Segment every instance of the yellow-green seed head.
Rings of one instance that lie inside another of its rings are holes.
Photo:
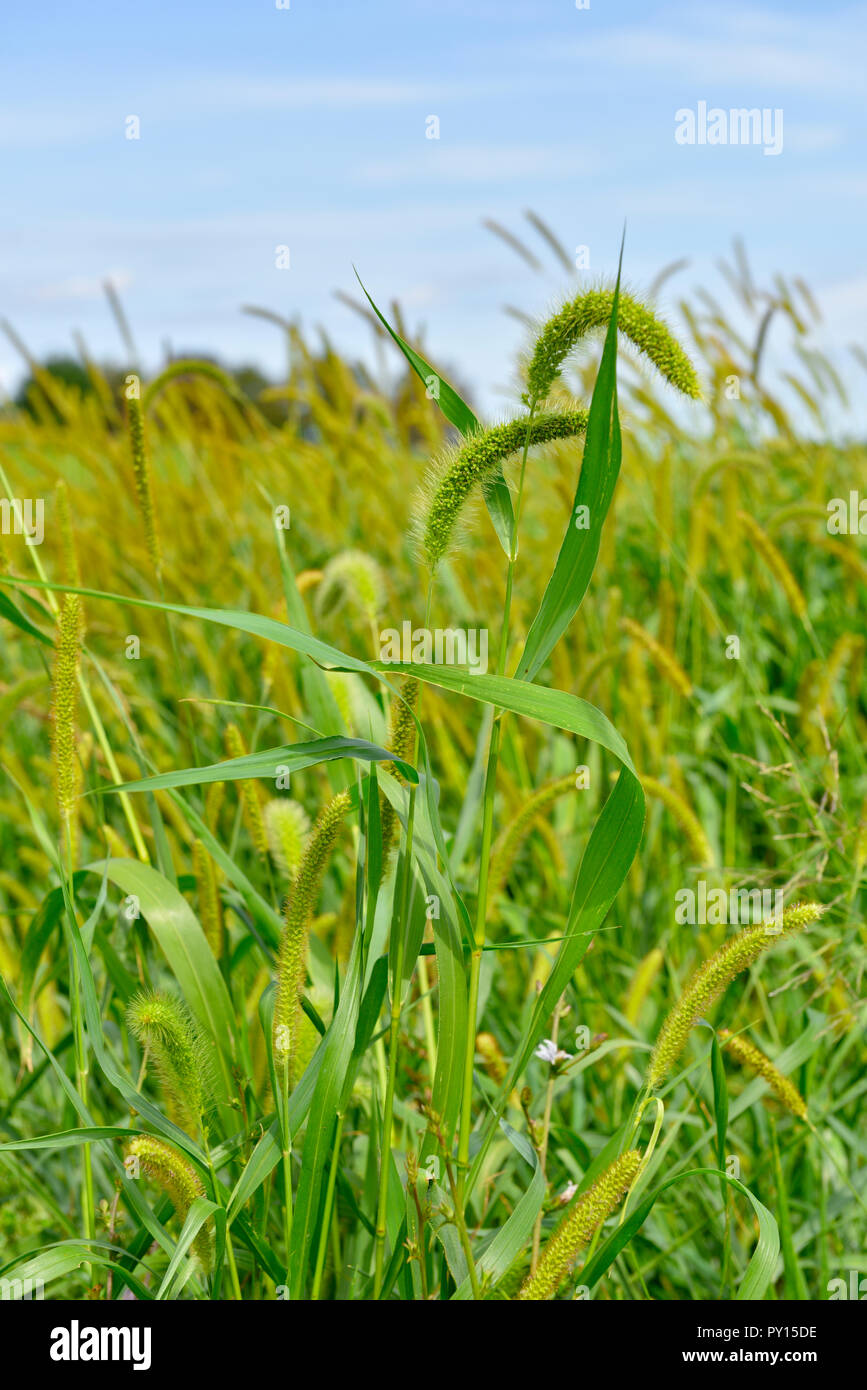
[[[205,1194],[205,1189],[193,1165],[175,1149],[161,1139],[148,1135],[139,1135],[130,1140],[125,1147],[126,1166],[129,1172],[131,1160],[162,1188],[173,1204],[179,1223],[183,1224],[194,1201]],[[200,1229],[193,1243],[193,1248],[205,1271],[209,1270],[212,1262],[213,1244],[210,1222],[206,1222]]]
[[[350,794],[343,792],[333,798],[320,814],[309,837],[284,909],[284,926],[278,960],[276,996],[273,1019],[273,1049],[278,1075],[284,1075],[290,1087],[298,1081],[305,1017],[301,1004],[307,973],[307,955],[310,925],[318,899],[323,877],[342,822],[350,806]]]
[[[575,777],[572,772],[546,784],[526,800],[517,814],[496,839],[492,850],[489,874],[489,896],[491,903],[504,888],[517,855],[534,825],[560,796],[575,788]]]
[[[217,959],[222,956],[224,927],[221,902],[218,888],[217,867],[201,840],[196,839],[192,846],[193,865],[197,888],[200,922],[211,949]]]
[[[127,413],[130,448],[137,501],[144,525],[146,545],[151,562],[157,575],[161,573],[162,561],[153,495],[150,467],[145,435],[144,419],[140,401],[136,396],[127,399]]]
[[[691,858],[695,864],[706,867],[714,865],[714,854],[709,841],[697,817],[689,804],[681,793],[655,778],[643,775],[641,781],[646,794],[659,800],[665,805],[679,825],[686,838]]]
[[[359,550],[347,550],[333,557],[325,567],[315,595],[315,609],[317,616],[321,617],[348,602],[370,622],[375,623],[385,607],[387,588],[384,574],[378,563],[370,556]]]
[[[586,1192],[576,1200],[545,1244],[536,1271],[526,1279],[517,1296],[520,1301],[541,1301],[553,1298],[562,1281],[574,1263],[580,1250],[586,1245],[619,1203],[636,1178],[641,1161],[641,1154],[636,1150],[629,1150],[612,1162]]]
[[[692,694],[692,683],[687,673],[680,664],[675,655],[641,626],[626,616],[621,621],[621,628],[644,647],[659,672],[677,692],[687,698]]]
[[[78,799],[81,791],[81,771],[77,750],[77,708],[81,634],[81,603],[78,595],[65,594],[60,613],[53,671],[51,724],[52,764],[57,806],[62,826],[74,850],[77,838]]]
[[[750,541],[782,588],[789,605],[796,616],[803,619],[808,611],[806,599],[788,565],[778,548],[751,514],[740,510],[737,515]]]
[[[283,874],[289,879],[293,879],[301,861],[310,828],[309,816],[301,804],[288,798],[274,797],[266,803],[264,813],[269,848],[273,859]]]
[[[527,376],[527,395],[530,400],[545,400],[569,353],[587,334],[608,324],[613,307],[614,293],[610,288],[587,291],[566,304],[547,321],[538,336],[529,362]],[[647,307],[631,295],[621,290],[618,303],[617,329],[645,356],[652,362],[667,381],[686,396],[697,399],[700,395],[700,388],[692,363],[665,324]]]
[[[131,1001],[127,1010],[127,1022],[131,1031],[154,1064],[166,1098],[167,1110],[171,1119],[193,1137],[197,1136],[202,1125],[207,1093],[205,1050],[199,1031],[182,1001],[163,991],[138,993]]]
[[[61,543],[61,582],[72,587],[80,587],[81,580],[72,522],[69,491],[65,480],[60,480],[55,487],[55,502],[57,510]]]
[[[507,1062],[497,1040],[492,1034],[485,1032],[479,1032],[476,1038],[476,1050],[482,1059],[484,1070],[498,1086],[503,1083],[508,1072]]]
[[[727,1029],[721,1029],[718,1034],[719,1040],[735,1060],[741,1065],[754,1072],[765,1080],[769,1088],[785,1108],[794,1115],[802,1119],[807,1120],[807,1105],[797,1088],[752,1041],[742,1035],[734,1035]]]
[[[725,943],[696,970],[684,989],[678,1001],[666,1017],[653,1049],[647,1075],[648,1088],[660,1086],[682,1053],[693,1025],[705,1015],[733,978],[756,962],[763,953],[783,935],[790,935],[806,928],[819,919],[823,910],[818,903],[801,903],[786,909],[783,914],[781,928],[773,920],[748,927]]]
[[[421,544],[429,565],[434,568],[444,556],[452,541],[461,511],[475,488],[493,477],[504,462],[522,450],[529,434],[529,445],[533,446],[582,434],[586,428],[588,416],[585,410],[542,413],[530,421],[528,416],[473,433],[458,449],[447,451],[433,463],[424,487],[419,527]]]
[[[239,790],[244,820],[257,855],[264,860],[268,853],[268,842],[258,786],[253,778],[246,778],[241,781]],[[247,750],[238,726],[233,723],[227,726],[224,732],[225,747],[230,758],[238,758],[247,755]]]
[[[399,759],[411,765],[415,759],[416,736],[415,711],[418,705],[420,684],[416,678],[407,676],[400,683],[399,695],[393,697],[390,703],[388,728],[385,746]],[[381,831],[383,858],[387,857],[394,846],[397,837],[398,819],[396,811],[386,796],[382,794],[380,799],[381,811]],[[385,763],[383,768],[402,782],[406,780],[393,763]]]

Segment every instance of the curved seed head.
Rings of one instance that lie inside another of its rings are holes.
[[[53,669],[51,723],[52,766],[57,805],[62,827],[66,831],[74,860],[77,837],[78,798],[81,790],[81,770],[77,748],[77,721],[78,675],[80,663],[82,614],[81,601],[78,595],[65,594],[60,614]]]
[[[618,1204],[635,1179],[641,1163],[641,1154],[636,1150],[630,1150],[619,1156],[575,1202],[546,1243],[535,1272],[526,1279],[518,1294],[518,1300],[542,1301],[552,1298],[581,1250]]]
[[[277,866],[289,880],[293,879],[301,861],[310,827],[309,815],[301,804],[288,798],[274,797],[266,803],[264,812],[266,830],[270,852]]]
[[[206,1095],[208,1090],[205,1045],[194,1021],[183,1003],[168,993],[161,991],[140,992],[131,1001],[127,1010],[127,1020],[130,1030],[153,1060],[166,1097],[169,1117],[193,1137],[198,1134],[206,1107]]]
[[[727,1029],[721,1029],[718,1034],[719,1040],[736,1061],[762,1078],[783,1106],[798,1118],[807,1119],[807,1105],[797,1088],[751,1040],[742,1035],[734,1035]]]
[[[461,511],[475,488],[494,476],[505,461],[522,450],[529,439],[529,446],[577,436],[585,432],[588,416],[585,410],[555,411],[533,417],[524,417],[477,432],[466,439],[460,447],[446,451],[432,465],[424,484],[418,528],[421,547],[431,568],[435,568],[451,544]]]
[[[133,1159],[169,1196],[180,1223],[183,1224],[194,1201],[198,1198],[206,1195],[204,1187],[193,1165],[175,1149],[163,1140],[151,1135],[140,1135],[129,1141],[125,1148],[126,1159]],[[211,1267],[213,1246],[210,1221],[200,1228],[192,1246],[206,1271]]]
[[[545,400],[568,354],[589,332],[607,325],[613,308],[614,294],[613,289],[597,289],[585,292],[566,304],[547,320],[538,336],[529,362],[527,376],[528,400]],[[619,331],[634,344],[637,349],[652,362],[663,377],[684,395],[696,399],[700,397],[700,388],[693,365],[667,326],[639,300],[621,290],[619,295],[617,323]]]
[[[719,997],[733,978],[753,964],[782,935],[788,935],[806,928],[820,918],[824,909],[818,903],[801,903],[784,910],[781,930],[774,922],[760,923],[747,928],[726,942],[696,970],[684,989],[679,999],[665,1019],[652,1052],[647,1075],[647,1084],[650,1089],[660,1086],[685,1048],[690,1030]]]
[[[272,1044],[279,1074],[285,1070],[288,1085],[292,1087],[300,1074],[299,1066],[304,1050],[306,1018],[301,1003],[306,980],[309,930],[326,868],[342,822],[350,806],[350,794],[343,792],[334,797],[322,811],[311,832],[284,909],[284,926],[278,960],[276,997],[274,1010]]]

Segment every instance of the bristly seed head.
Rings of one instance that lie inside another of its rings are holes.
[[[808,1115],[806,1102],[796,1087],[751,1040],[742,1035],[733,1035],[727,1028],[718,1031],[719,1040],[730,1054],[743,1066],[753,1071],[765,1081],[770,1089],[785,1108],[796,1117],[806,1120]]]
[[[306,980],[309,930],[325,871],[342,822],[350,807],[350,795],[344,791],[335,796],[322,811],[311,832],[284,909],[284,926],[278,960],[276,997],[273,1018],[273,1049],[279,1077],[284,1071],[289,1088],[297,1081],[303,1048],[304,1025],[312,1026],[303,1011],[301,1001]]]
[[[568,354],[586,334],[609,323],[615,292],[609,288],[587,291],[565,305],[546,322],[536,341],[527,372],[527,399],[541,401],[546,398]],[[621,289],[618,302],[617,327],[656,367],[667,381],[686,396],[696,399],[700,397],[699,383],[691,362],[666,325],[648,307]]]
[[[695,971],[677,1002],[665,1019],[653,1049],[647,1075],[647,1085],[650,1090],[660,1086],[683,1051],[692,1027],[710,1008],[733,978],[753,964],[778,938],[804,929],[820,918],[824,909],[818,903],[801,903],[784,910],[780,929],[773,921],[754,924],[726,942]]]
[[[182,1154],[161,1139],[150,1135],[139,1135],[128,1142],[125,1148],[126,1158],[135,1160],[144,1170],[169,1196],[179,1221],[182,1226],[193,1203],[197,1198],[205,1196],[205,1189],[194,1167]],[[213,1253],[212,1234],[209,1221],[201,1227],[193,1242],[193,1247],[205,1271],[210,1269]]]
[[[526,1279],[517,1296],[521,1301],[541,1301],[553,1298],[580,1251],[609,1216],[636,1178],[641,1162],[641,1154],[636,1150],[629,1150],[615,1159],[568,1211],[546,1243],[536,1271]]]
[[[457,451],[449,451],[433,463],[423,489],[427,502],[420,525],[420,541],[429,564],[433,570],[444,556],[452,540],[460,513],[475,487],[492,478],[505,461],[522,450],[527,440],[533,446],[582,434],[586,429],[588,414],[583,410],[542,413],[532,419],[525,417],[492,427],[469,436]]]

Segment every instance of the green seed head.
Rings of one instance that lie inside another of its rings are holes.
[[[171,1200],[180,1223],[184,1222],[194,1201],[205,1194],[204,1187],[193,1166],[182,1155],[163,1140],[149,1135],[140,1135],[129,1141],[125,1148],[126,1161],[134,1160],[141,1169],[161,1187]],[[193,1243],[193,1247],[205,1271],[211,1267],[213,1244],[209,1221],[201,1227]]]
[[[276,998],[273,1019],[273,1048],[278,1074],[285,1073],[287,1084],[292,1087],[300,1074],[306,1018],[301,1005],[307,974],[307,956],[310,925],[318,899],[323,877],[342,822],[349,809],[350,797],[345,791],[333,798],[320,814],[309,837],[284,909],[284,925],[278,961]]]
[[[728,1029],[720,1029],[718,1035],[720,1041],[733,1058],[741,1065],[752,1071],[765,1080],[769,1088],[785,1108],[798,1118],[807,1120],[807,1108],[805,1100],[795,1086],[751,1040],[742,1035],[733,1035]]]
[[[636,1150],[629,1150],[613,1161],[586,1192],[577,1199],[545,1244],[536,1271],[526,1279],[517,1296],[520,1301],[540,1301],[553,1298],[580,1251],[609,1216],[636,1178],[642,1155]]]
[[[385,607],[387,588],[384,574],[377,561],[360,550],[347,550],[333,557],[325,567],[321,580],[316,590],[315,607],[317,616],[321,617],[341,606],[348,601],[371,623],[375,623]]]
[[[205,1046],[198,1029],[184,1004],[164,991],[141,992],[130,1002],[127,1012],[128,1027],[154,1062],[165,1095],[169,1117],[192,1137],[197,1136],[203,1123],[208,1088]]]
[[[418,680],[413,677],[405,677],[401,683],[399,696],[394,696],[390,702],[388,729],[385,747],[401,760],[412,765],[415,755],[416,727],[413,715],[417,707],[420,687]],[[394,846],[397,836],[398,818],[394,808],[386,796],[381,794],[381,830],[383,857],[387,857]],[[403,776],[392,763],[385,763],[384,768],[403,782]]]
[[[127,399],[127,415],[131,457],[137,500],[144,524],[146,545],[155,572],[159,577],[162,567],[162,561],[153,496],[152,481],[145,434],[144,419],[140,400],[136,395]]]
[[[527,376],[527,399],[540,401],[546,398],[569,352],[591,331],[604,327],[610,320],[614,298],[613,289],[597,289],[586,292],[566,304],[547,321],[538,336],[529,362]],[[621,290],[618,302],[617,328],[652,362],[667,381],[686,396],[697,399],[700,395],[700,387],[692,364],[666,325],[646,306],[629,294]]]
[[[531,446],[576,436],[585,432],[588,415],[584,410],[542,413],[530,421],[528,416],[473,433],[459,448],[449,450],[433,463],[424,485],[419,521],[420,542],[429,565],[434,568],[444,556],[452,541],[461,511],[475,488],[493,477],[505,461],[522,450],[528,439]]]
[[[81,789],[81,771],[77,750],[77,706],[82,614],[79,595],[65,594],[60,614],[53,670],[51,724],[52,761],[56,798],[61,824],[75,850],[78,802]]]
[[[661,1085],[683,1051],[692,1028],[718,998],[733,978],[753,964],[782,935],[788,935],[804,929],[819,919],[823,910],[818,903],[803,903],[784,910],[781,931],[774,922],[760,923],[747,928],[725,943],[695,971],[678,1001],[666,1017],[652,1052],[647,1077],[648,1088],[655,1088]]]
[[[310,828],[309,816],[303,806],[291,799],[275,797],[266,803],[264,812],[266,830],[270,852],[279,869],[290,880],[294,878],[302,857]]]

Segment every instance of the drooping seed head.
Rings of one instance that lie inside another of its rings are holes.
[[[185,1221],[195,1199],[205,1196],[205,1189],[194,1167],[185,1157],[162,1139],[149,1135],[139,1135],[130,1140],[125,1147],[126,1166],[130,1170],[130,1159],[161,1187],[171,1201],[181,1226]],[[205,1272],[210,1269],[213,1255],[213,1240],[209,1220],[200,1229],[192,1244]]]
[[[803,619],[808,611],[806,599],[789,567],[779,549],[752,515],[744,511],[738,511],[737,516],[752,544],[780,585],[790,607],[797,617]]]
[[[81,640],[81,601],[77,594],[65,594],[60,612],[53,669],[51,723],[52,767],[56,799],[61,825],[70,845],[74,859],[77,840],[78,801],[81,790],[81,770],[77,749],[77,709]]]
[[[497,837],[492,850],[488,883],[489,898],[492,903],[503,890],[520,849],[533,827],[558,798],[576,786],[574,773],[569,773],[544,785],[529,797],[512,820]]]
[[[742,1035],[733,1035],[727,1028],[718,1031],[719,1040],[735,1060],[765,1080],[768,1086],[784,1107],[797,1117],[807,1120],[807,1104],[797,1088],[751,1040]]]
[[[284,909],[284,924],[278,960],[276,997],[273,1018],[273,1050],[279,1076],[283,1073],[290,1088],[298,1080],[305,1023],[310,1023],[303,1011],[301,1002],[307,975],[307,957],[310,926],[326,868],[342,822],[350,807],[350,794],[343,792],[334,797],[320,814],[309,837]]]
[[[206,1049],[197,1026],[183,1003],[166,991],[139,992],[131,1001],[127,1010],[127,1020],[130,1030],[153,1061],[166,1098],[167,1110],[171,1119],[193,1137],[197,1136],[206,1110],[208,1085],[207,1078]]]
[[[643,626],[624,616],[621,620],[621,627],[646,650],[660,674],[678,693],[688,699],[692,693],[692,683],[689,676],[678,661],[675,654],[650,634]]]
[[[314,606],[317,616],[321,617],[348,601],[370,622],[375,623],[385,607],[387,591],[385,576],[379,564],[370,556],[360,550],[347,550],[336,555],[326,565],[316,589]]]
[[[615,1159],[586,1191],[576,1200],[545,1244],[536,1271],[526,1279],[517,1296],[522,1301],[540,1301],[553,1298],[560,1284],[574,1263],[579,1252],[589,1241],[619,1203],[636,1178],[641,1162],[641,1154],[636,1150],[629,1150]]]
[[[192,846],[193,867],[197,887],[200,922],[205,935],[216,958],[220,959],[223,952],[224,924],[217,877],[217,867],[201,839],[196,839]]]
[[[708,867],[714,864],[714,854],[709,841],[700,822],[689,804],[681,793],[655,778],[643,775],[641,781],[646,794],[661,801],[671,813],[685,835],[691,857],[696,864],[703,867]]]
[[[493,478],[504,462],[521,451],[528,439],[530,447],[583,434],[586,428],[588,416],[585,410],[551,412],[510,421],[470,435],[458,448],[449,449],[433,462],[423,486],[418,522],[419,540],[429,565],[434,569],[451,545],[461,511],[476,487]]]
[[[771,921],[756,924],[745,929],[726,942],[694,972],[678,1000],[665,1019],[652,1052],[647,1075],[647,1086],[652,1089],[661,1085],[684,1050],[691,1029],[716,1001],[733,978],[756,962],[762,954],[780,938],[805,929],[821,917],[823,910],[818,903],[801,903],[784,910],[781,926]]]
[[[597,289],[585,292],[566,304],[547,320],[537,337],[527,370],[527,399],[541,401],[546,398],[569,353],[587,334],[608,324],[613,310],[614,289]],[[696,399],[700,397],[700,387],[692,364],[667,326],[646,306],[633,296],[621,290],[619,294],[617,328],[651,362],[668,382],[686,396]]]
[[[289,880],[293,879],[299,866],[310,829],[309,815],[301,804],[288,798],[274,797],[267,802],[264,809],[266,831],[271,855],[280,870]]]
[[[254,778],[245,778],[240,783],[240,796],[244,820],[257,855],[264,860],[268,852],[268,842],[258,786]],[[237,724],[232,723],[225,728],[224,735],[226,750],[230,758],[238,758],[247,755],[247,749]]]

